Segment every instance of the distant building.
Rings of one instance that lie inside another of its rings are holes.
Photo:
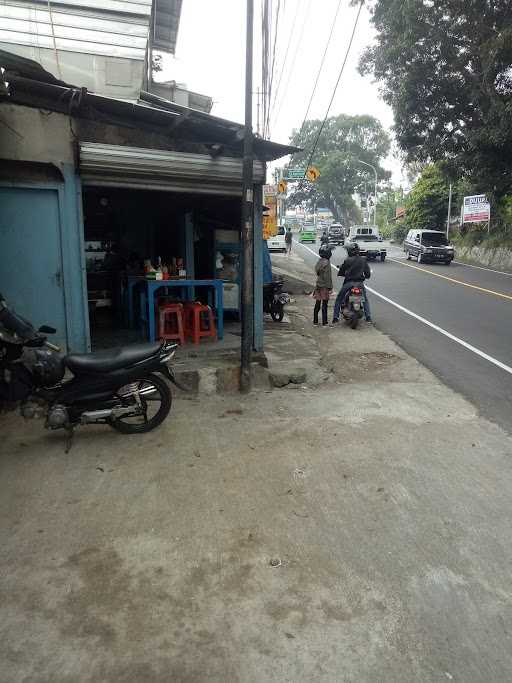
[[[186,107],[209,113],[212,107],[212,98],[189,91],[174,81],[155,83],[152,78],[151,62],[154,49],[174,55],[180,19],[182,0],[131,0],[127,2],[120,0],[66,0],[39,2],[24,0],[4,0],[0,5],[0,49],[35,61],[59,80],[85,88],[90,92],[127,101],[139,101],[141,91],[146,91]]]

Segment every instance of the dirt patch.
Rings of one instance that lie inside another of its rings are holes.
[[[322,359],[322,366],[329,372],[333,373],[337,380],[341,382],[367,381],[373,379],[384,370],[386,370],[400,362],[403,359],[397,355],[384,352],[370,352],[366,353],[349,353],[332,355],[326,354]]]

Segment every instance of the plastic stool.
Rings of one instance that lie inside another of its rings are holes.
[[[179,303],[177,304],[164,304],[158,307],[158,320],[157,337],[161,339],[170,340],[178,340],[182,346],[185,344],[185,337],[183,321],[183,305]]]
[[[217,339],[217,335],[215,322],[212,310],[210,306],[201,304],[200,302],[187,302],[185,305],[185,333],[192,338],[195,345],[199,344],[201,338],[210,338]]]

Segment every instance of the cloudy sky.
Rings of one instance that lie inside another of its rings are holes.
[[[213,114],[243,123],[244,113],[245,18],[245,0],[183,0],[182,12],[175,58],[166,59],[160,79],[173,79],[187,84],[188,88],[211,96],[214,101]],[[278,84],[277,97],[273,100],[270,126],[271,138],[279,142],[288,142],[291,130],[302,123],[328,36],[335,16],[339,0],[282,0],[274,74],[274,93]],[[365,47],[372,42],[372,30],[367,11],[363,8],[352,49],[330,113],[371,114],[380,120],[388,131],[393,123],[392,111],[379,97],[378,86],[368,77],[362,78],[357,71],[358,60]],[[357,10],[348,0],[342,0],[329,49],[308,118],[323,118],[347,47]],[[260,83],[260,63],[261,35],[260,0],[255,0],[255,49],[254,90]],[[400,161],[391,155],[385,166],[393,171],[393,181],[401,182]],[[255,95],[254,124],[256,128],[256,99]]]

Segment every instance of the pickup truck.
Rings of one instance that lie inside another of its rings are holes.
[[[365,225],[361,226],[351,226],[347,237],[345,241],[345,247],[348,248],[351,243],[358,243],[360,254],[365,257],[370,261],[380,258],[381,262],[384,262],[387,254],[388,243],[383,241],[377,226]]]

